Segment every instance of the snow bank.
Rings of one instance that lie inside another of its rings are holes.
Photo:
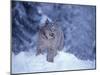
[[[63,51],[57,53],[59,54],[55,57],[54,62],[54,63],[47,62],[46,59],[46,54],[37,56],[34,55],[36,54],[29,54],[25,52],[21,52],[17,55],[12,54],[12,73],[24,73],[35,72],[39,72],[54,71],[66,70],[70,70],[85,69],[94,69],[95,67],[95,61],[91,61],[87,60],[86,61],[78,59],[73,55],[68,53],[66,53]]]

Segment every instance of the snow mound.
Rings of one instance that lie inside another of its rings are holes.
[[[46,54],[42,55],[35,56],[35,54],[29,54],[26,52],[21,52],[17,55],[12,54],[12,73],[24,73],[35,72],[39,72],[54,71],[58,71],[67,70],[71,70],[86,69],[94,69],[95,67],[95,61],[83,60],[81,60],[77,58],[72,54],[66,53],[63,51],[59,52],[58,51],[58,55],[54,58],[54,63],[47,62],[46,59]]]

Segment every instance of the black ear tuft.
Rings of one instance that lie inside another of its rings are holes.
[[[49,24],[49,20],[47,19],[45,23],[45,25],[48,25]]]

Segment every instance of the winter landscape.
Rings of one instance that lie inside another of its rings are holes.
[[[11,11],[12,25],[12,52],[11,63],[12,73],[27,73],[44,72],[59,71],[70,70],[74,70],[95,69],[96,67],[96,8],[95,6],[85,5],[81,5],[63,4],[51,3],[33,2],[14,1],[12,1]],[[47,53],[41,54],[37,56],[36,55],[37,35],[39,27],[43,26],[45,22],[47,19],[51,22],[55,21],[55,19],[57,23],[61,28],[64,33],[64,46],[62,50],[57,52],[59,53],[54,57],[54,62],[48,62],[46,59]]]

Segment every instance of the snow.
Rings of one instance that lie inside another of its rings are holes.
[[[38,14],[39,12],[42,16],[41,21],[40,19],[40,24],[42,25],[46,22],[47,18],[51,23],[53,21],[46,15],[42,12],[41,8],[38,8]]]
[[[46,54],[43,55],[41,54],[37,56],[33,53],[27,52],[21,52],[17,55],[12,54],[12,73],[24,73],[35,72],[39,72],[54,71],[58,71],[67,70],[71,70],[86,69],[94,69],[95,67],[95,59],[94,61],[86,60],[81,60],[76,57],[72,54],[68,53],[65,53],[64,50],[63,51],[59,51],[57,56],[54,58],[54,62],[53,63],[46,61]]]

